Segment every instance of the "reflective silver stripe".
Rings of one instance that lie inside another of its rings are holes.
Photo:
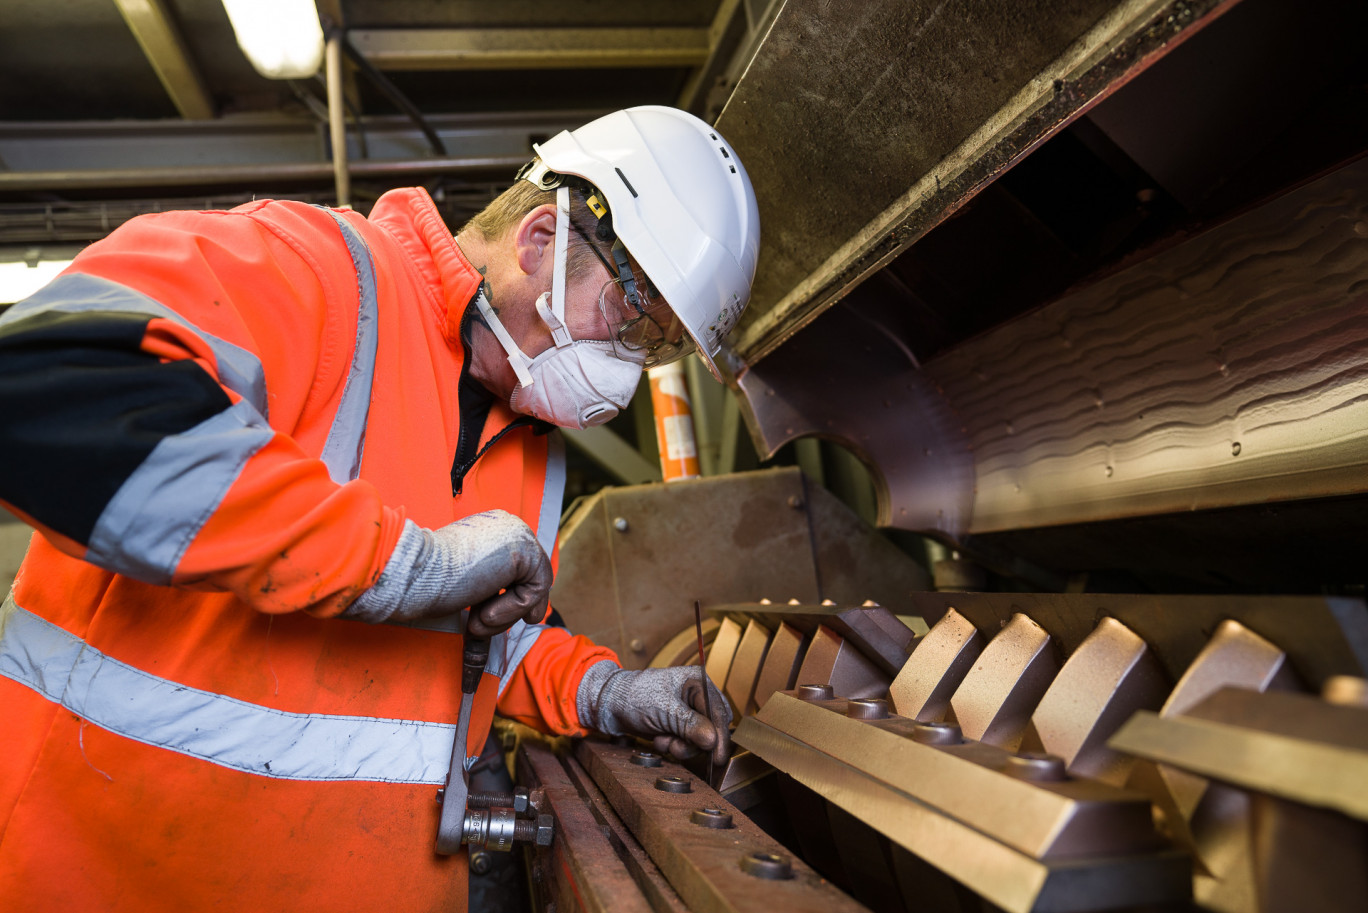
[[[30,297],[12,306],[0,320],[9,323],[37,314],[52,311],[71,313],[102,311],[143,314],[167,319],[194,331],[213,351],[217,362],[220,383],[246,400],[263,416],[268,415],[265,379],[261,363],[255,354],[204,332],[181,316],[143,293],[107,279],[80,273],[71,273],[59,277]]]
[[[445,782],[456,727],[448,724],[363,717],[289,713],[192,688],[152,675],[100,653],[75,636],[16,605],[10,597],[0,609],[0,674],[28,687],[101,728],[136,741],[195,757],[227,768],[278,779],[325,781],[372,781],[437,784]]]
[[[512,680],[515,672],[542,633],[548,626],[543,624],[531,625],[518,621],[507,631],[498,635],[491,639],[490,652],[486,671],[497,676],[500,681],[498,693],[500,698]]]
[[[373,385],[378,339],[378,303],[372,260],[366,243],[354,227],[340,214],[329,211],[339,226],[355,267],[358,285],[358,305],[356,339],[351,366],[341,400],[321,455],[333,481],[341,484],[358,478],[364,448],[367,419]]]
[[[564,435],[558,430],[553,430],[547,436],[548,453],[542,503],[536,532],[538,540],[549,557],[552,553],[556,542],[567,475]]]
[[[219,505],[249,459],[274,438],[274,432],[252,406],[243,400],[185,432],[164,437],[115,493],[98,518],[90,536],[86,558],[97,565],[145,582],[168,585],[186,549]]]

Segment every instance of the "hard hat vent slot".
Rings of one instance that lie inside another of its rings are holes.
[[[614,167],[617,174],[634,198],[640,197],[639,195],[632,185],[628,180],[620,168]]]

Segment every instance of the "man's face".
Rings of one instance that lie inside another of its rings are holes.
[[[663,297],[651,289],[644,272],[633,258],[628,258],[636,281],[639,306],[635,306],[629,301],[623,284],[598,257],[590,256],[591,266],[566,282],[566,324],[573,340],[611,341],[624,360],[634,360],[636,353],[645,350],[650,367],[651,356],[684,344],[686,336],[683,327]],[[533,346],[523,348],[530,358],[554,345],[550,330],[539,320],[536,325],[541,331]]]

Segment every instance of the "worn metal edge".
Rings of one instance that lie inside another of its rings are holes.
[[[663,913],[641,893],[639,904],[633,903],[631,894],[615,896],[610,900],[591,888],[601,887],[604,881],[641,892],[641,886],[604,833],[590,806],[552,751],[524,742],[520,747],[519,779],[525,783],[529,774],[545,792],[547,809],[557,823],[552,846],[544,850],[558,857],[559,868],[571,881],[575,895],[585,910],[601,913]],[[597,878],[586,877],[591,870],[596,870]]]
[[[854,782],[871,782],[894,796],[960,822],[995,841],[1027,856],[1056,862],[1090,859],[1060,853],[1055,848],[1068,836],[1070,813],[1086,814],[1088,808],[1114,803],[1121,817],[1126,802],[1149,802],[1142,794],[1085,779],[1047,785],[1014,778],[952,750],[925,745],[875,725],[852,719],[826,705],[807,702],[781,692],[774,695],[759,713],[742,721],[742,727],[752,720],[783,735],[806,752],[821,753],[856,772]],[[992,793],[1015,812],[1010,816],[966,807],[966,800]],[[881,748],[860,756],[861,766],[856,768],[843,749],[854,751],[848,738],[852,729]],[[1013,752],[983,743],[965,741],[965,749],[989,752],[1004,763]],[[738,744],[760,754],[744,742],[739,728],[735,738]],[[905,768],[915,760],[919,778]],[[801,735],[793,734],[796,727],[804,729]]]
[[[583,740],[576,747],[576,757],[675,891],[691,909],[738,912],[723,889],[728,882],[746,884],[751,876],[741,874],[740,865],[707,871],[683,844],[693,846],[707,839],[731,839],[737,853],[750,850],[787,856],[789,851],[764,832],[741,811],[702,780],[675,763],[656,768],[637,768],[643,779],[669,773],[688,778],[693,791],[685,795],[665,793],[650,797],[664,804],[676,800],[681,813],[686,804],[694,808],[715,807],[732,813],[734,827],[719,831],[694,826],[689,840],[673,839],[669,825],[661,819],[664,807],[641,801],[617,775],[609,758],[625,750]],[[816,873],[800,859],[793,858],[791,879],[767,881],[775,895],[775,904],[794,903],[793,891],[806,891],[829,906],[826,913],[855,913],[867,909]]]
[[[955,149],[775,305],[755,320],[730,347],[747,366],[761,361],[874,272],[881,269],[1026,155],[1218,16],[1239,0],[1136,0],[1118,6],[1077,40]]]
[[[1210,779],[1308,805],[1331,809],[1368,822],[1368,754],[1328,745],[1212,721],[1180,717],[1163,718],[1149,711],[1135,714],[1108,742],[1109,747],[1144,759],[1174,766]]]
[[[1121,859],[1108,858],[1047,864],[1016,851],[973,828],[928,807],[898,791],[883,787],[850,765],[801,744],[750,716],[737,729],[735,741],[836,805],[853,814],[902,847],[1009,913],[1035,913],[1046,910],[1069,913],[1113,906],[1169,902],[1186,898],[1190,889],[1190,860],[1186,855],[1172,851]],[[1122,892],[1106,873],[1117,865],[1136,869],[1148,891]],[[869,785],[885,801],[860,804],[846,783]],[[911,823],[918,837],[909,840],[903,833]],[[798,764],[780,765],[795,756],[800,759]],[[1080,898],[1081,887],[1090,893]]]

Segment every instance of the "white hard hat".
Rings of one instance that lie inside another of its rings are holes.
[[[606,199],[613,230],[679,319],[714,376],[721,379],[714,361],[722,339],[733,329],[749,299],[759,248],[758,206],[749,177],[734,151],[711,126],[688,112],[664,106],[642,106],[615,112],[533,146],[539,158],[522,175],[541,187],[555,186],[557,175],[575,175],[593,184]]]

